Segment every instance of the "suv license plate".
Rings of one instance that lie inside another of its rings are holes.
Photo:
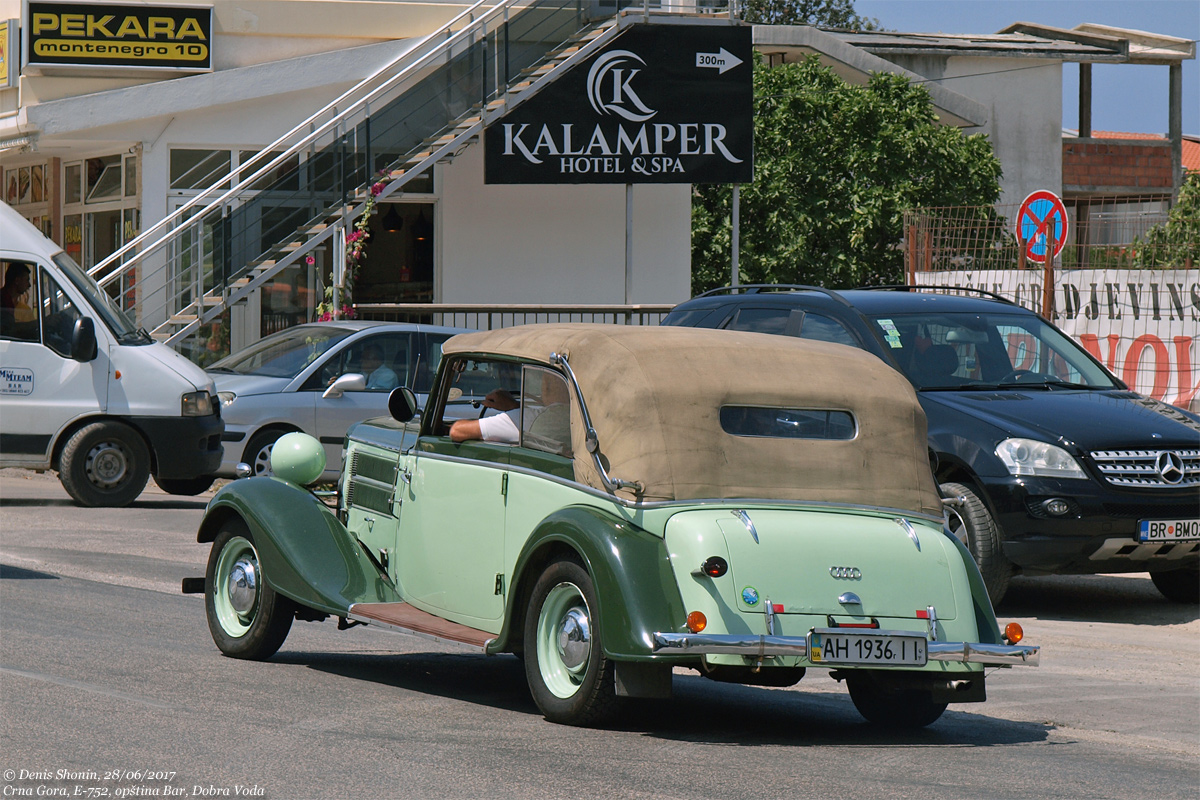
[[[926,638],[920,635],[906,635],[890,632],[868,633],[853,633],[819,629],[808,633],[808,648],[810,660],[815,664],[834,666],[839,665],[874,665],[923,666],[927,663]]]
[[[1145,542],[1166,542],[1195,541],[1200,540],[1200,519],[1181,520],[1143,520],[1139,521],[1138,541]]]

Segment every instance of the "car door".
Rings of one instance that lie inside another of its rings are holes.
[[[327,464],[332,466],[340,463],[342,445],[348,428],[356,422],[388,414],[387,401],[393,388],[411,383],[410,373],[417,363],[416,347],[418,338],[413,332],[391,331],[353,339],[329,355],[320,368],[310,376],[300,390],[312,404],[314,430],[326,453]],[[332,382],[343,375],[352,373],[362,374],[369,380],[367,388],[361,391],[346,391],[337,396],[324,397],[324,392]],[[373,351],[379,354],[380,365],[369,371],[376,376],[375,382],[370,382],[371,375],[364,374],[364,361]]]
[[[495,387],[518,393],[520,368],[514,364],[460,358],[450,365],[428,412],[439,418],[427,420],[413,453],[401,459],[402,481],[399,534],[396,549],[396,574],[404,597],[422,609],[483,630],[499,631],[503,610],[504,539],[509,460],[513,445],[477,441],[453,442],[449,436],[449,425],[471,399],[480,399]]]
[[[82,316],[81,308],[48,271],[33,264],[29,306],[34,319],[0,337],[0,393],[3,397],[3,430],[0,436],[1,463],[23,463],[31,461],[47,461],[54,436],[72,419],[105,411],[110,366],[106,332],[97,324],[98,349],[95,359],[82,363],[71,359],[71,334],[75,321]]]

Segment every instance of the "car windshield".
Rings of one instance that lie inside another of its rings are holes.
[[[322,324],[294,327],[267,337],[254,344],[215,363],[206,369],[210,372],[245,374],[284,378],[293,378],[329,349],[354,332],[350,329]]]
[[[136,325],[126,312],[72,259],[64,251],[53,255],[53,261],[76,289],[86,297],[102,320],[122,344],[150,344],[154,340]]]
[[[881,315],[873,318],[873,323],[901,370],[920,390],[978,390],[1015,387],[1047,389],[1110,389],[1119,386],[1083,349],[1063,333],[1031,313],[934,313]]]

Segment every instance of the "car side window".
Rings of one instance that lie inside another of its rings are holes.
[[[570,396],[567,383],[563,376],[551,370],[539,367],[526,366],[523,371],[521,402],[521,446],[541,451],[571,457]]]
[[[4,299],[0,305],[0,338],[37,342],[39,338],[38,309],[38,288],[36,278],[39,272],[37,265],[24,262],[0,261],[0,295]]]
[[[838,321],[830,317],[812,312],[807,312],[804,317],[799,336],[805,339],[834,343],[858,347],[858,342],[846,327]]]
[[[81,314],[74,303],[53,278],[46,271],[40,270],[41,311],[43,342],[56,353],[65,358],[71,358],[72,338],[75,321],[80,318]]]
[[[798,310],[784,307],[741,307],[726,326],[727,329],[785,335],[793,334],[799,327],[803,312]]]
[[[521,366],[512,362],[480,360],[460,357],[449,364],[444,381],[440,387],[439,405],[435,412],[440,414],[439,422],[433,427],[433,435],[446,436],[452,423],[458,419],[491,417],[503,412],[482,405],[482,401],[494,390],[509,396],[518,408],[521,396]]]

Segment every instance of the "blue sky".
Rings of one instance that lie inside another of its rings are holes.
[[[855,11],[861,16],[877,19],[882,26],[895,31],[991,34],[1017,21],[1067,28],[1086,22],[1141,30],[1195,40],[1200,38],[1200,0],[854,0]],[[1092,129],[1165,134],[1168,127],[1168,68],[1164,66],[1119,65],[1093,65]],[[1183,62],[1183,133],[1200,135],[1200,63],[1195,59]],[[1078,127],[1078,65],[1064,65],[1063,126],[1069,128]]]

